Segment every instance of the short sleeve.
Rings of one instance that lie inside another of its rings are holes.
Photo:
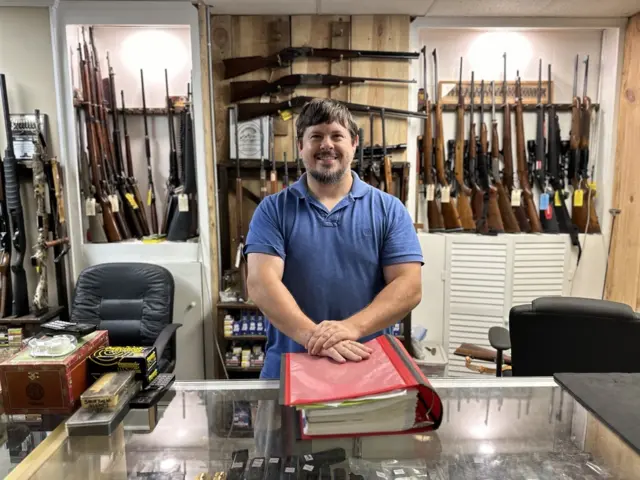
[[[387,211],[386,230],[384,236],[384,242],[382,250],[382,265],[384,266],[401,263],[416,262],[424,264],[422,252],[419,240],[410,216],[407,210],[400,200],[394,197],[391,202]]]
[[[276,205],[272,198],[267,197],[259,204],[252,217],[249,227],[245,248],[245,255],[252,253],[261,253],[280,256],[284,261],[286,254],[284,244],[284,236],[279,224]]]

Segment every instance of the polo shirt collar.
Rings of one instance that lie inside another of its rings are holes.
[[[369,191],[369,185],[360,179],[356,172],[350,171],[353,179],[353,183],[349,195],[355,198],[361,198]],[[306,178],[308,177],[306,171],[300,178],[299,180],[292,184],[289,188],[298,198],[306,198],[309,194]]]

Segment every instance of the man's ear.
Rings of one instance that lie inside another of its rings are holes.
[[[357,148],[360,142],[359,136],[360,135],[356,134],[352,142],[352,146],[353,148]]]
[[[296,158],[299,154],[300,150],[302,150],[303,146],[303,142],[302,139],[298,138],[295,144],[298,150],[298,152],[293,152],[296,154]]]

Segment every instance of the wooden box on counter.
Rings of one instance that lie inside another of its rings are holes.
[[[5,414],[26,414],[33,413],[46,414],[71,413],[79,406],[80,395],[89,387],[86,360],[98,348],[108,345],[108,331],[96,331],[78,340],[77,348],[67,356],[53,357],[32,357],[27,347],[11,358],[0,364],[0,378]]]

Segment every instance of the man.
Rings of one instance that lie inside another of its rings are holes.
[[[328,99],[316,99],[304,105],[296,123],[297,145],[307,172],[289,188],[263,199],[256,210],[250,224],[245,250],[248,257],[248,294],[270,321],[265,362],[261,374],[264,379],[279,379],[281,353],[307,351],[313,355],[327,356],[338,362],[366,360],[372,351],[362,343],[386,332],[421,301],[421,268],[423,259],[418,239],[408,212],[398,199],[364,183],[350,168],[359,141],[357,125],[344,105]]]

